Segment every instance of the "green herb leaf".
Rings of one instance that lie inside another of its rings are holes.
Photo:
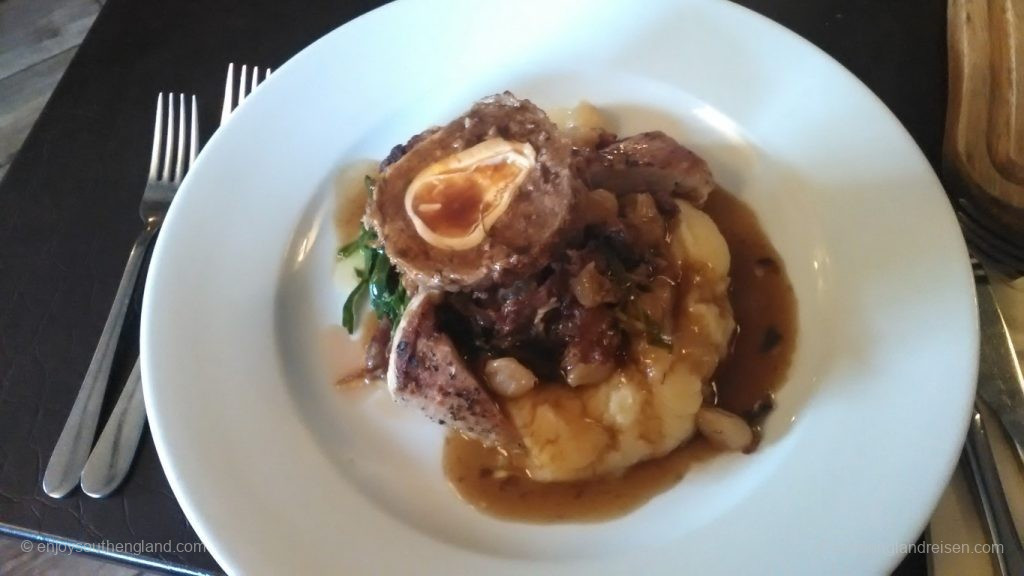
[[[627,270],[621,259],[612,247],[607,240],[598,243],[598,248],[604,256],[612,279],[617,286],[625,292],[630,292],[634,284],[634,280]]]
[[[339,258],[347,258],[361,250],[372,248],[372,244],[376,242],[377,238],[376,233],[361,225],[360,231],[355,239],[339,248],[338,253]]]
[[[348,258],[360,249],[364,245],[365,241],[363,231],[358,235],[355,239],[339,248],[338,253],[338,257],[344,259]]]
[[[342,324],[349,334],[355,333],[355,311],[361,296],[366,290],[367,283],[366,280],[361,280],[348,296],[343,306],[342,315]]]
[[[362,267],[354,269],[359,282],[345,301],[342,312],[342,324],[349,333],[353,333],[358,322],[356,312],[364,294],[368,294],[370,306],[379,319],[388,318],[392,323],[392,330],[396,327],[408,303],[408,297],[397,270],[390,261],[382,247],[378,246],[378,237],[373,230],[361,227],[359,235],[355,239],[338,249],[338,258],[348,258],[358,252],[362,254]],[[368,175],[364,180],[368,194],[372,195],[377,182]]]
[[[371,302],[374,306],[375,311],[380,315],[379,305],[385,302],[389,298],[388,281],[387,283],[390,264],[384,256],[378,251],[374,259],[373,267],[368,277]]]
[[[648,344],[670,350],[672,349],[672,342],[671,338],[662,333],[661,325],[653,319],[644,311],[642,314],[646,338]]]

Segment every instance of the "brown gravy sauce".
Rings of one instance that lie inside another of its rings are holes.
[[[715,400],[720,407],[747,417],[755,426],[770,406],[772,395],[783,383],[791,361],[796,340],[797,322],[796,299],[782,261],[762,229],[754,212],[736,197],[722,190],[715,190],[703,208],[716,223],[728,243],[731,254],[731,279],[730,298],[738,328],[731,353],[718,368],[713,378]],[[637,464],[619,476],[577,482],[543,483],[534,481],[522,474],[509,474],[495,471],[508,469],[508,457],[497,449],[489,448],[456,434],[449,434],[444,447],[443,466],[446,477],[463,499],[475,507],[496,517],[531,522],[597,521],[620,516],[638,507],[679,482],[693,465],[714,456],[717,451],[699,437],[661,458]]]
[[[333,219],[338,239],[342,246],[359,235],[363,217],[368,199],[363,178],[351,178],[347,175],[339,176],[335,189],[335,208]]]

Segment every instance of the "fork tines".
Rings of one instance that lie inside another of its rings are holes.
[[[225,123],[235,108],[241,105],[248,95],[252,93],[260,83],[268,79],[272,71],[271,67],[265,68],[262,79],[258,65],[251,68],[251,82],[249,78],[249,66],[244,64],[240,66],[240,73],[237,82],[237,102],[235,94],[234,63],[229,63],[227,74],[221,120],[221,126]]]
[[[149,178],[149,182],[160,182],[178,185],[186,171],[190,169],[198,151],[198,126],[197,105],[195,96],[190,96],[191,106],[190,112],[186,110],[186,96],[182,94],[168,93],[166,99],[167,103],[165,112],[165,94],[161,92],[158,96]],[[174,109],[177,98],[177,115]],[[186,121],[191,125],[186,130]],[[166,114],[166,129],[164,120]],[[188,142],[186,151],[186,138]]]

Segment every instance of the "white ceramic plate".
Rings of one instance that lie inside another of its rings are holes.
[[[224,569],[237,574],[607,574],[704,573],[869,574],[886,572],[900,559],[895,548],[920,534],[956,462],[974,390],[977,340],[972,278],[957,225],[938,181],[909,136],[885,107],[849,73],[807,42],[762,17],[724,1],[573,1],[483,2],[449,0],[394,3],[349,23],[309,47],[278,71],[211,140],[180,190],[159,240],[147,283],[142,336],[144,389],[153,435],[171,485],[192,524]],[[475,98],[506,89],[546,106],[571,105],[583,97],[609,111],[622,133],[662,128],[708,159],[719,181],[755,208],[788,267],[799,301],[799,345],[789,378],[755,455],[717,458],[689,474],[679,485],[623,518],[597,524],[531,525],[494,520],[461,503],[439,469],[442,430],[377,393],[342,393],[332,387],[320,361],[323,332],[340,320],[341,295],[330,280],[337,241],[331,222],[336,184],[347,166],[384,156],[393,144],[463,111]]]

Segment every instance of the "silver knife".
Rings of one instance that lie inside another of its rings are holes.
[[[980,412],[976,408],[972,415],[964,448],[972,486],[977,503],[993,546],[991,553],[995,561],[995,565],[1002,576],[1017,576],[1024,575],[1024,548],[1016,530],[999,475],[995,459]]]
[[[979,314],[981,346],[979,362],[978,393],[987,406],[994,412],[1015,446],[1019,456],[1024,460],[1024,378],[1003,317],[998,307],[987,276],[980,276],[976,266],[975,279]]]

